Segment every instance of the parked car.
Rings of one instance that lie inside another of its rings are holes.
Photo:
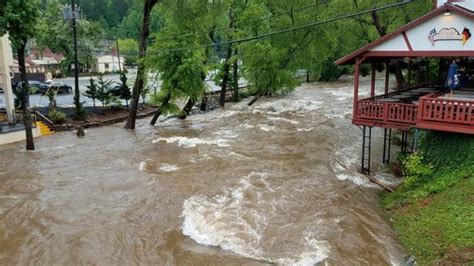
[[[109,89],[109,93],[110,92],[112,96],[119,97],[121,93],[120,90],[121,90],[121,86],[119,85],[114,85]]]
[[[29,93],[32,94],[39,93],[40,86],[44,84],[42,83],[41,82],[32,80],[33,81],[28,81],[29,87],[30,85],[30,89]]]
[[[56,91],[59,94],[72,93],[73,90],[71,86],[61,83],[59,83],[48,81],[47,82],[41,85],[40,86],[38,92],[44,95],[45,94],[50,90]]]

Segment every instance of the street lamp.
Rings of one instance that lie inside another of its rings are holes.
[[[63,12],[64,19],[68,21],[72,21],[73,36],[74,48],[74,60],[75,82],[75,88],[74,103],[76,110],[76,119],[82,120],[83,116],[82,105],[80,101],[79,78],[79,64],[78,55],[77,32],[77,20],[80,19],[80,8],[76,4],[76,0],[72,0],[71,6],[65,5]]]

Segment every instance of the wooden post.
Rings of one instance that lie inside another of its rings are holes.
[[[353,119],[356,119],[358,106],[358,99],[359,81],[359,76],[360,58],[358,57],[357,56],[355,64],[354,79],[354,86],[353,113]]]
[[[375,87],[376,71],[376,66],[374,62],[372,62],[371,65],[371,94],[370,94],[372,98],[375,96]]]
[[[390,70],[389,72],[390,64],[390,60],[386,62],[386,66],[385,83],[385,94],[388,94],[389,90],[389,84]]]
[[[408,88],[412,87],[411,86],[412,76],[412,62],[410,57],[408,65]]]

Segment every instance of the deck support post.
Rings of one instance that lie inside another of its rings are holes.
[[[402,131],[402,135],[401,148],[401,152],[405,154],[408,153],[408,131]]]
[[[371,166],[371,143],[372,131],[372,127],[364,126],[363,126],[362,153],[361,163],[361,167],[360,172],[364,174],[370,175],[371,171],[370,164]]]
[[[359,73],[360,63],[361,61],[359,57],[357,57],[356,60],[355,64],[354,77],[354,90],[353,109],[353,119],[356,119],[357,115],[358,105],[358,99],[359,81]]]
[[[387,61],[386,64],[385,82],[385,94],[388,94],[389,90],[389,85],[390,69],[389,71],[390,65],[390,61]]]
[[[412,87],[411,86],[412,78],[412,62],[411,58],[409,58],[408,69],[408,88]]]
[[[413,143],[413,150],[416,151],[417,151],[418,147],[419,137],[419,129],[417,128],[415,128],[415,133]]]
[[[390,128],[384,128],[384,135],[383,154],[383,164],[388,164],[390,163],[391,149],[391,139],[392,129]]]
[[[372,99],[375,95],[375,87],[376,71],[376,66],[374,62],[372,62],[371,65],[371,92],[370,96]]]

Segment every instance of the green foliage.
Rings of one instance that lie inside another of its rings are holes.
[[[67,117],[66,114],[58,111],[52,111],[47,114],[48,118],[55,123],[60,124],[61,124],[67,121]]]
[[[127,78],[125,70],[120,73],[120,81],[119,85],[120,87],[119,95],[119,99],[125,100],[127,108],[128,108],[128,102],[131,98],[132,97],[131,93],[130,88],[127,83]]]
[[[97,84],[93,78],[90,78],[89,83],[90,84],[86,86],[87,88],[87,90],[82,94],[85,96],[93,100],[93,105],[94,109],[96,107],[96,103],[95,102],[97,98],[98,94]]]
[[[417,262],[422,265],[463,263],[467,263],[474,259],[469,251],[474,245],[474,203],[471,195],[474,190],[474,138],[468,135],[434,132],[423,134],[420,145],[420,151],[403,159],[405,178],[401,187],[393,193],[386,193],[382,195],[383,206],[389,210],[393,218],[395,228],[398,232],[402,241],[411,254],[415,255]]]
[[[460,264],[467,265],[474,260],[469,250],[474,246],[474,203],[472,197],[472,191],[474,191],[474,177],[469,179],[461,180],[455,185],[422,201],[408,205],[402,208],[393,210],[392,212],[395,228],[399,234],[402,242],[409,252],[416,257],[417,264],[424,265],[445,265]]]
[[[98,80],[98,84],[97,88],[96,97],[102,104],[103,108],[108,106],[113,102],[115,97],[112,96],[110,91],[112,87],[112,83],[114,83],[110,80],[105,80],[104,81],[103,76],[99,76]]]
[[[41,49],[47,47],[51,49],[54,52],[62,53],[66,58],[60,63],[64,71],[67,72],[73,61],[73,41],[71,25],[69,21],[65,21],[62,14],[63,10],[63,5],[57,0],[49,0],[47,6],[39,20],[35,28],[36,46]],[[77,21],[78,46],[80,51],[79,61],[80,65],[84,67],[91,64],[93,57],[102,34],[102,29],[99,23],[90,21],[84,18]]]
[[[124,64],[128,66],[136,65],[137,63],[139,50],[138,49],[138,43],[135,39],[131,39],[130,38],[126,39],[119,39],[118,41],[120,52],[121,54],[125,56],[125,62]]]
[[[35,27],[39,14],[39,8],[38,10],[39,2],[36,0],[2,0],[0,3],[0,37],[9,32],[9,37],[14,47],[18,48],[26,44],[27,40],[34,36],[36,32]]]
[[[420,153],[407,157],[404,164],[407,184],[404,183],[396,192],[384,195],[384,205],[388,208],[393,208],[425,198],[432,194],[441,192],[456,184],[461,180],[465,178],[470,178],[474,176],[474,144],[474,139],[469,136],[458,134],[432,132],[426,134],[421,138],[420,145]],[[424,159],[420,158],[423,153]]]
[[[405,189],[409,189],[414,188],[422,184],[432,175],[433,171],[433,166],[424,162],[423,161],[423,152],[416,152],[406,157],[406,158],[403,162],[403,170],[404,178],[402,186]]]

